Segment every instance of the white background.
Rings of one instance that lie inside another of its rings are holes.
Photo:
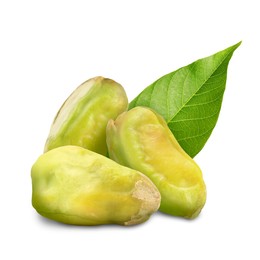
[[[0,259],[196,259],[260,259],[259,245],[260,219],[259,120],[259,72],[259,27],[260,21],[258,1],[201,1],[152,1],[99,1],[10,1],[0,1],[0,121],[1,150],[0,185],[0,232],[1,240]],[[235,52],[229,64],[227,86],[218,123],[205,147],[195,159],[203,171],[208,193],[207,202],[200,216],[191,221],[156,213],[144,224],[133,227],[107,226],[97,227],[75,227],[60,224],[41,218],[31,206],[31,190],[30,167],[42,152],[52,119],[62,103],[77,86],[89,78],[100,75],[114,79],[123,85],[130,101],[145,87],[163,75],[234,44],[241,40],[242,44]]]

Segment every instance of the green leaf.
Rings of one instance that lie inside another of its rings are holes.
[[[144,106],[152,108],[164,117],[167,122],[170,129],[184,150],[192,157],[199,153],[204,146],[216,124],[219,114],[226,83],[228,65],[233,53],[241,43],[241,42],[213,55],[196,61],[187,66],[181,68],[162,77],[146,88],[129,104],[129,109],[138,106]]]

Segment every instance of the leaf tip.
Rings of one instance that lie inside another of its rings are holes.
[[[243,40],[240,41],[236,44],[234,45],[238,47],[241,45],[242,41]]]
[[[236,49],[241,45],[242,41],[243,40],[240,41],[234,45],[230,47],[234,50]]]

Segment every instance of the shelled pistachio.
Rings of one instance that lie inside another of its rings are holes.
[[[187,218],[194,218],[199,214],[205,203],[206,199],[206,189],[200,168],[190,156],[182,149],[169,129],[164,119],[158,114],[149,108],[141,107],[136,107],[122,114],[115,120],[110,120],[107,127],[107,141],[110,158],[125,166],[130,167],[143,173],[149,177],[157,187],[161,194],[162,199],[160,209],[161,211],[172,215],[181,216]]]
[[[32,204],[39,214],[45,217],[64,223],[78,225],[96,225],[109,224],[132,225],[144,222],[159,208],[160,202],[160,193],[150,179],[138,171],[122,166],[115,162],[101,155],[77,146],[63,146],[51,150],[40,156],[32,167],[31,173],[32,181]]]
[[[107,154],[106,140],[105,133],[108,120],[115,118],[121,113],[127,109],[128,105],[128,100],[125,92],[122,86],[113,80],[101,77],[97,77],[88,80],[78,87],[67,99],[59,110],[52,124],[48,138],[45,145],[45,152],[54,148],[66,145],[75,145],[80,146],[104,155]]]

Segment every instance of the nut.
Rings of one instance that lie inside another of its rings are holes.
[[[181,147],[169,129],[164,119],[154,111],[148,108],[142,107],[136,107],[122,114],[115,120],[110,120],[107,127],[107,142],[110,158],[125,166],[132,168],[141,172],[150,178],[157,187],[161,194],[161,202],[160,211],[173,215],[180,216],[187,218],[194,218],[199,214],[205,203],[206,199],[206,189],[200,168],[195,162]]]
[[[39,214],[45,217],[64,223],[78,225],[94,225],[109,224],[132,225],[144,222],[159,208],[160,202],[160,194],[155,185],[143,174],[135,170],[122,166],[111,160],[101,155],[77,146],[64,146],[50,150],[39,157],[33,166],[31,172],[33,193],[32,194],[32,204]]]

